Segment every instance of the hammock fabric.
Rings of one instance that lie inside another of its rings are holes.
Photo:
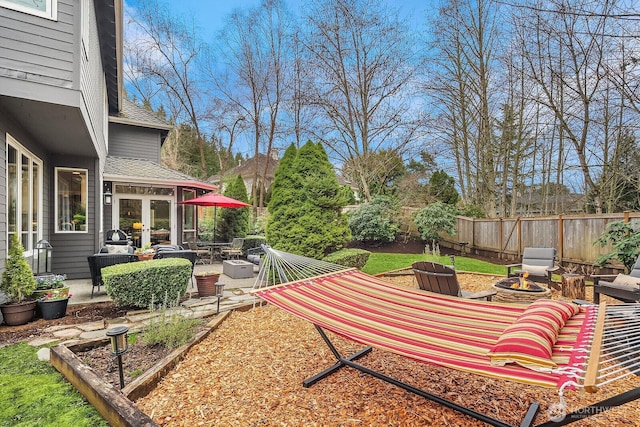
[[[553,351],[552,359],[559,367],[549,372],[538,372],[518,365],[492,366],[487,354],[506,328],[522,314],[526,306],[463,299],[396,286],[376,277],[352,269],[315,278],[266,288],[255,293],[265,300],[320,327],[354,341],[420,361],[492,377],[547,387],[558,387],[573,379],[569,374],[575,369],[583,369],[585,362],[584,352],[571,350],[587,347],[586,337],[592,333],[595,307],[582,307],[579,313],[572,317],[561,330]]]

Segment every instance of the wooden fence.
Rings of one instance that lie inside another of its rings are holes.
[[[609,222],[621,220],[634,223],[640,221],[640,212],[626,212],[622,213],[585,215],[532,217],[481,219],[457,217],[456,235],[446,237],[442,245],[482,255],[496,256],[500,258],[520,260],[524,247],[556,247],[559,261],[562,265],[572,264],[592,265],[599,255],[611,252],[611,246],[602,247],[594,242],[605,230]]]

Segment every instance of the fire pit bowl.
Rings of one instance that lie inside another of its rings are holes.
[[[546,291],[546,289],[529,280],[524,280],[527,286],[523,288],[520,284],[521,279],[518,277],[512,277],[510,278],[503,279],[496,283],[495,282],[495,287],[503,289],[507,289],[515,291],[528,292],[542,292]]]
[[[551,298],[551,290],[537,284],[527,281],[529,289],[515,288],[511,288],[515,284],[519,284],[521,278],[517,277],[512,277],[501,280],[493,285],[493,289],[496,289],[496,294],[492,299],[492,301],[513,303],[528,304],[542,298]]]

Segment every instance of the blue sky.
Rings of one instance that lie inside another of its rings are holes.
[[[255,7],[260,4],[261,0],[159,0],[166,4],[177,13],[189,17],[194,17],[197,25],[200,29],[204,40],[215,36],[218,31],[222,29],[226,17],[236,8],[246,8]],[[380,0],[380,1],[400,10],[402,16],[413,15],[413,19],[417,24],[423,21],[426,11],[433,8],[435,0]],[[300,9],[302,5],[308,3],[308,0],[285,0],[291,10],[296,13],[301,13]],[[135,5],[137,0],[125,0],[126,5]]]

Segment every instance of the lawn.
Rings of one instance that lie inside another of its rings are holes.
[[[38,349],[30,346],[25,343],[14,344],[0,349],[0,426],[72,426],[76,427],[109,426],[106,422],[90,404],[86,402],[77,390],[69,383],[47,362],[39,361],[36,354]]]
[[[374,253],[371,254],[367,262],[362,271],[369,274],[375,274],[405,268],[409,268],[413,262],[426,260],[441,263],[447,265],[451,265],[451,260],[449,256],[437,256],[421,254]],[[501,275],[506,275],[506,268],[504,265],[494,264],[488,262],[461,256],[455,256],[455,266],[456,270]]]

